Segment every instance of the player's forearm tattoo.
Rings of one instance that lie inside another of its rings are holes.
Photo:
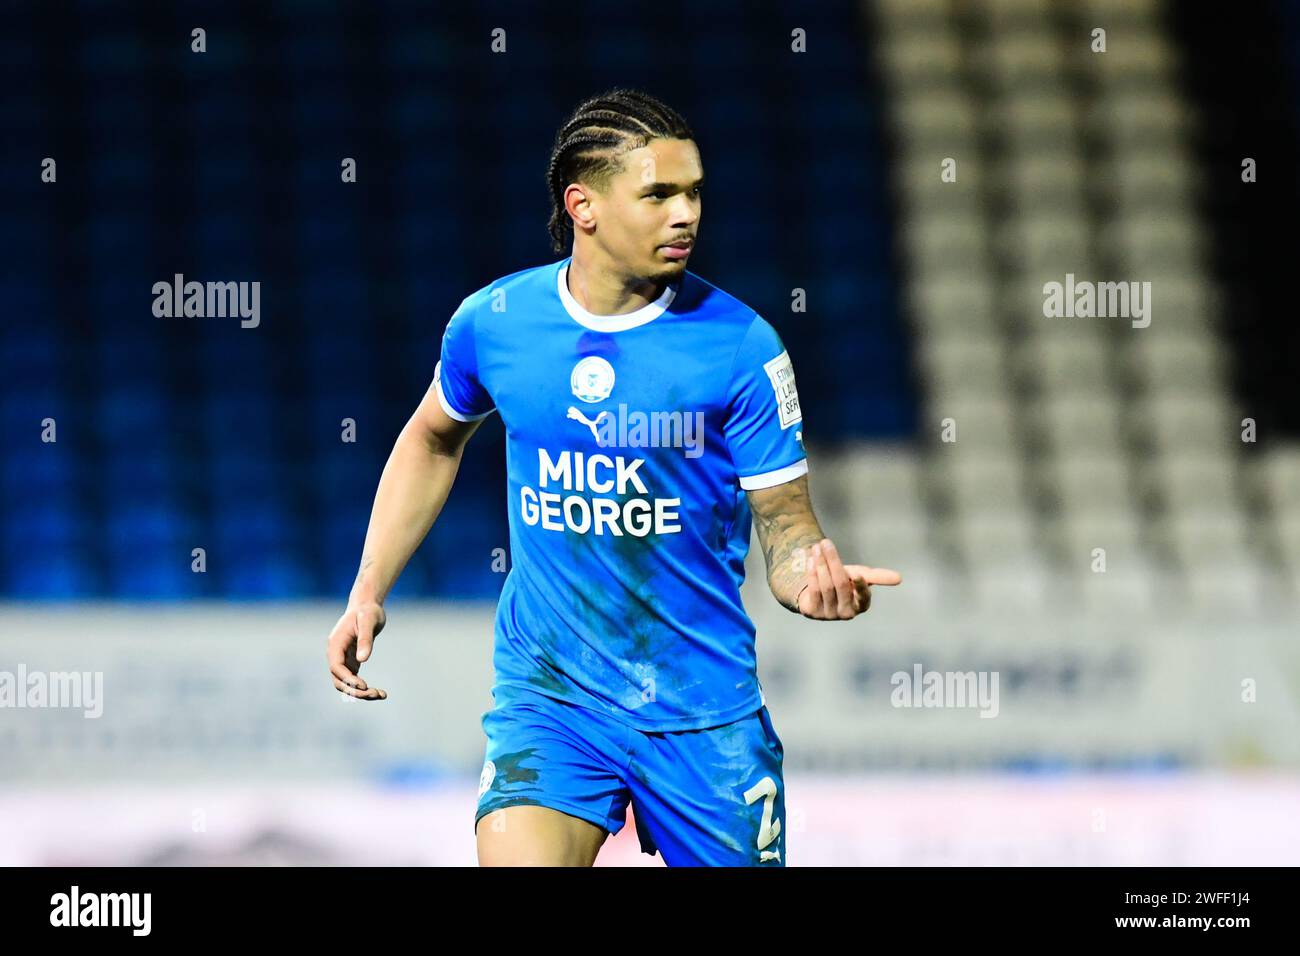
[[[806,475],[772,488],[748,492],[756,530],[763,550],[767,568],[769,585],[778,602],[790,610],[797,612],[799,591],[803,588],[810,548],[825,537],[813,512]]]

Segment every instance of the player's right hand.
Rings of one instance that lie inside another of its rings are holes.
[[[327,657],[336,689],[353,697],[364,700],[383,700],[387,698],[386,691],[368,685],[359,675],[360,665],[368,659],[372,651],[374,639],[384,627],[386,616],[381,605],[372,601],[349,604],[329,636],[327,643]]]

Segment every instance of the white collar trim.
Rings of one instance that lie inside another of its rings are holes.
[[[601,315],[590,313],[578,303],[568,288],[567,282],[568,260],[557,272],[558,291],[562,304],[570,316],[580,324],[589,329],[602,332],[617,332],[640,326],[653,320],[666,311],[678,291],[672,283],[668,284],[658,299],[630,313],[614,315]]]

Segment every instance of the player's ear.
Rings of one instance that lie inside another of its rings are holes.
[[[575,225],[590,226],[594,224],[594,215],[586,188],[576,182],[566,188],[564,195],[564,201],[566,209],[574,221]]]

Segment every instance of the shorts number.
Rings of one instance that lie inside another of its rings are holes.
[[[747,805],[751,805],[761,797],[764,801],[763,811],[756,846],[762,852],[779,836],[781,829],[781,821],[773,818],[773,811],[777,790],[776,782],[770,777],[766,776],[743,794]],[[762,858],[779,858],[779,849],[762,854]]]

